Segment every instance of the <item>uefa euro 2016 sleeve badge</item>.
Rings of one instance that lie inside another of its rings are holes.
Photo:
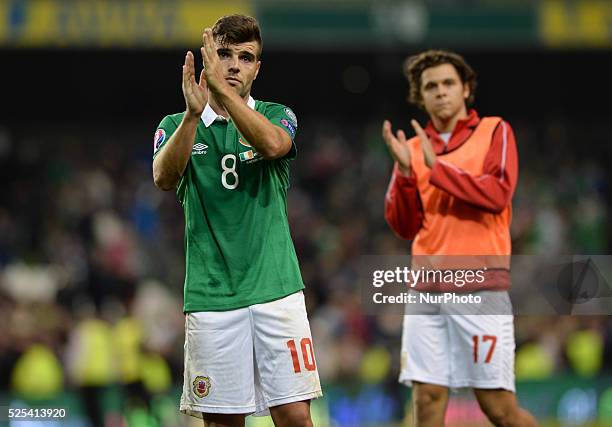
[[[206,376],[197,376],[193,382],[193,388],[194,394],[200,398],[204,398],[209,394],[211,386],[210,378]]]
[[[165,140],[166,138],[166,133],[164,129],[158,128],[160,129],[157,129],[154,135],[154,144],[153,142],[154,148],[154,153],[157,152]]]

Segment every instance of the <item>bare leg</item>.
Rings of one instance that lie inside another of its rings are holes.
[[[531,414],[519,406],[515,394],[509,391],[500,389],[473,389],[482,410],[491,422],[497,427],[538,427],[537,421]]]
[[[269,408],[275,427],[313,427],[313,424],[310,413],[310,400],[305,401],[294,402]]]
[[[244,427],[246,415],[244,414],[223,414],[203,413],[204,423],[204,427]]]
[[[447,387],[436,385],[417,382],[413,381],[413,390],[412,399],[414,410],[414,418],[416,422],[414,427],[444,427],[444,420],[448,399],[449,392]]]

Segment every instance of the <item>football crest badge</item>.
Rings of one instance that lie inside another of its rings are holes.
[[[204,398],[209,394],[211,386],[211,382],[209,377],[205,376],[197,376],[193,382],[193,388],[194,394],[200,398]]]
[[[239,138],[239,143],[247,147],[252,147],[241,135]]]

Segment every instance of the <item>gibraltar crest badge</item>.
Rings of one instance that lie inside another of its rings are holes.
[[[211,386],[211,382],[209,377],[205,376],[197,376],[193,382],[193,390],[196,396],[200,398],[204,398],[209,394]]]

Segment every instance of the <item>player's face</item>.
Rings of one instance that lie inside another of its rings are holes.
[[[441,120],[449,120],[459,114],[465,114],[466,110],[465,100],[469,97],[469,86],[463,84],[457,71],[453,65],[449,64],[442,64],[437,66],[425,69],[421,76],[421,94],[425,109],[430,116],[434,116]]]
[[[224,76],[229,85],[233,87],[242,98],[246,98],[250,93],[251,87],[258,74],[261,62],[257,60],[257,54],[259,50],[259,44],[255,41],[237,44],[222,45],[216,42],[217,51],[223,70]]]

